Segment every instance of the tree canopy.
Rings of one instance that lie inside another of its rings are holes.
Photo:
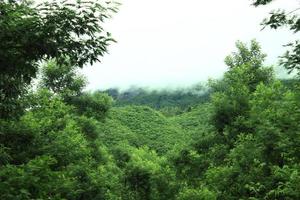
[[[86,63],[98,60],[107,50],[107,45],[114,40],[102,29],[102,23],[115,9],[111,2],[87,1],[57,1],[47,2],[40,5],[26,1],[0,1],[0,61],[1,72],[0,162],[0,199],[11,200],[56,199],[85,200],[220,200],[260,199],[271,200],[291,200],[300,199],[300,91],[293,80],[280,80],[275,77],[272,68],[264,64],[265,55],[257,41],[253,40],[248,44],[240,41],[236,42],[236,50],[225,58],[225,64],[229,67],[222,78],[210,81],[206,90],[200,84],[185,90],[165,91],[147,91],[140,88],[121,92],[112,88],[104,92],[84,90],[86,79],[77,69]],[[272,1],[256,1],[255,5],[264,5]],[[286,57],[286,61],[298,57],[300,52],[295,51],[296,56]],[[287,69],[295,69],[295,64],[287,62]],[[38,76],[34,86],[32,80]]]
[[[1,1],[0,4],[0,59],[1,75],[0,80],[1,103],[0,108],[1,118],[6,117],[14,111],[17,115],[18,100],[21,94],[25,92],[26,88],[36,76],[40,62],[46,59],[55,58],[59,64],[64,63],[66,58],[71,65],[81,67],[87,63],[94,63],[107,52],[107,46],[114,41],[109,33],[104,30],[102,26],[105,19],[109,18],[111,13],[116,11],[116,5],[110,1],[105,2],[91,1],[79,1],[73,2],[56,0],[39,4],[28,1]]]

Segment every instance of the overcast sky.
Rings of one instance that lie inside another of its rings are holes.
[[[226,69],[223,61],[226,55],[235,50],[234,45],[237,40],[248,42],[255,37],[262,46],[264,50],[268,55],[267,64],[276,64],[278,56],[284,52],[282,45],[292,40],[294,35],[287,31],[261,30],[260,23],[272,9],[281,8],[292,10],[300,4],[298,0],[278,0],[270,5],[257,8],[251,7],[251,0],[132,0],[123,0],[119,12],[110,20],[106,22],[106,28],[118,42],[109,47],[109,53],[102,58],[102,63],[98,63],[83,70],[89,81],[88,90],[112,88],[111,87],[127,88],[133,85],[152,88],[185,86],[212,78],[220,78]]]

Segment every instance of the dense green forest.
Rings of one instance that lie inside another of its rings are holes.
[[[0,65],[1,69],[0,90],[0,200],[58,199],[87,200],[91,199],[130,200],[227,200],[242,199],[295,200],[300,198],[300,88],[299,84],[300,66],[300,45],[298,41],[290,43],[288,52],[280,58],[280,63],[290,72],[297,72],[297,78],[289,80],[277,80],[273,68],[264,64],[266,56],[257,41],[253,40],[248,43],[237,41],[235,52],[230,53],[224,60],[228,68],[222,79],[209,81],[207,86],[197,85],[188,88],[171,91],[149,91],[138,87],[125,91],[114,89],[90,92],[84,90],[88,80],[77,71],[87,63],[93,64],[104,56],[110,44],[116,41],[103,28],[103,23],[118,11],[118,4],[109,1],[101,3],[97,1],[78,1],[74,3],[51,1],[37,5],[30,1],[15,1],[5,0],[0,2]],[[262,23],[274,29],[284,26],[295,32],[300,30],[300,17],[279,9]],[[252,6],[263,6],[273,0],[255,0]]]
[[[199,83],[189,87],[173,89],[168,89],[152,90],[150,89],[133,87],[129,89],[123,91],[118,89],[108,89],[100,92],[106,93],[114,99],[114,106],[142,105],[150,107],[154,109],[159,110],[163,113],[169,116],[180,114],[186,111],[188,111],[193,107],[199,104],[204,103],[209,101],[210,91],[208,87],[206,87]]]

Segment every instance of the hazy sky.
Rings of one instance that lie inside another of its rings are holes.
[[[127,88],[132,85],[147,87],[173,87],[189,85],[201,81],[222,76],[226,68],[223,62],[226,55],[235,50],[235,41],[239,40],[247,42],[255,37],[261,44],[264,50],[268,55],[267,64],[276,64],[278,56],[284,52],[282,45],[290,41],[293,37],[290,32],[286,31],[261,30],[260,24],[270,11],[277,8],[284,8],[291,10],[300,5],[299,0],[278,0],[270,5],[257,8],[251,7],[251,0],[133,0],[123,0],[119,11],[112,20],[107,21],[106,28],[118,42],[109,47],[109,53],[102,58],[102,63],[98,63],[83,70],[89,81],[88,89],[103,89],[113,87]]]

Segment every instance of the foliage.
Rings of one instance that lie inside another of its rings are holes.
[[[134,87],[124,91],[120,91],[117,89],[109,89],[104,91],[113,97],[116,101],[115,106],[138,105],[144,105],[161,111],[168,116],[172,116],[183,113],[188,110],[192,107],[200,103],[208,102],[209,96],[209,90],[200,84],[197,84],[187,88],[181,88],[168,90],[164,89],[156,90],[150,90],[142,88],[136,88]]]
[[[212,109],[212,105],[209,103],[203,103],[205,104],[200,104],[194,107],[193,107],[188,111],[178,115],[170,117],[170,121],[174,124],[178,124],[180,128],[186,134],[191,138],[194,139],[199,139],[199,137],[203,137],[201,133],[205,133],[208,132],[213,129],[213,127],[209,122],[211,117]]]
[[[231,68],[238,67],[247,64],[254,68],[262,65],[265,59],[266,56],[267,55],[261,52],[261,48],[257,41],[253,40],[252,40],[249,48],[243,43],[240,41],[236,41],[237,52],[233,52],[232,55],[228,55],[225,59],[225,64]]]
[[[110,108],[112,104],[112,98],[105,94],[103,94],[99,92],[96,92],[92,93],[84,93],[81,95],[73,97],[70,98],[68,103],[76,107],[77,112],[82,115],[85,115],[89,117],[93,117],[100,120],[104,118]]]
[[[217,199],[215,194],[207,189],[208,188],[193,189],[189,188],[185,188],[182,192],[181,191],[176,199],[181,200],[215,200]]]
[[[281,27],[287,27],[294,33],[298,33],[300,30],[300,18],[297,12],[300,8],[297,8],[289,12],[282,9],[279,9],[270,13],[270,17],[265,19],[262,24],[265,27],[269,27],[273,29],[277,29]],[[290,48],[281,58],[282,58],[280,62],[289,72],[296,71],[297,71],[298,75],[300,75],[300,44],[298,40],[295,41],[290,43],[286,45]],[[274,0],[255,0],[254,2],[254,6],[265,5],[273,1]]]
[[[156,150],[159,154],[165,153],[170,150],[176,145],[182,145],[187,139],[185,133],[181,131],[180,127],[175,124],[171,123],[167,118],[157,111],[145,106],[127,106],[125,107],[117,107],[111,110],[111,114],[108,118],[114,119],[116,124],[126,127],[129,129],[128,133],[131,133],[131,137],[127,138],[131,144],[135,144],[137,146],[142,146],[146,145],[152,149],[152,150]],[[131,138],[134,139],[132,142]]]
[[[60,172],[56,172],[51,170],[52,166],[56,163],[55,159],[45,156],[35,158],[25,165],[17,166],[11,165],[1,166],[0,169],[0,189],[1,193],[0,195],[1,199],[13,200],[14,199],[54,199],[59,199],[63,198],[61,191],[66,192],[71,192],[69,186],[73,181],[64,176],[64,174]]]
[[[153,199],[170,199],[174,198],[174,187],[173,183],[175,179],[174,173],[166,163],[166,160],[157,156],[155,152],[151,151],[147,148],[143,148],[139,149],[132,149],[130,153],[130,158],[125,167],[125,180],[128,185],[132,190],[132,194],[134,197],[134,199],[146,199],[144,200]]]
[[[187,184],[186,198],[196,198],[202,193],[193,188],[203,187],[214,193],[217,199],[298,199],[299,191],[293,187],[298,184],[292,182],[299,178],[298,173],[299,154],[297,144],[299,145],[299,91],[297,87],[285,87],[282,81],[275,81],[270,69],[261,66],[251,65],[251,61],[231,67],[222,80],[211,82],[213,88],[211,122],[215,130],[207,128],[194,142],[180,150],[176,151],[169,156],[176,170],[176,176]],[[231,60],[240,60],[240,53],[235,53]],[[285,179],[278,174],[286,173]],[[180,193],[184,199],[185,192]]]
[[[263,62],[266,54],[261,53],[259,44],[253,40],[249,48],[243,43],[237,41],[236,45],[238,52],[226,57],[225,62],[230,68],[230,70],[224,74],[224,79],[209,83],[215,92],[212,96],[212,102],[214,106],[214,112],[213,110],[212,120],[218,132],[224,134],[226,126],[231,125],[247,116],[247,112],[249,111],[249,100],[251,93],[255,91],[257,86],[261,83],[267,84],[273,80],[272,69],[263,67]],[[229,136],[230,140],[236,136]]]
[[[160,200],[176,199],[180,200],[253,199],[300,199],[300,193],[300,134],[300,92],[295,80],[275,80],[272,69],[264,66],[265,55],[256,41],[252,40],[249,46],[241,42],[236,43],[237,51],[226,57],[225,63],[230,67],[222,79],[211,81],[209,89],[204,89],[198,85],[186,91],[178,90],[171,92],[137,89],[121,92],[114,90],[105,91],[117,99],[115,105],[111,96],[100,92],[84,92],[85,78],[75,70],[87,62],[94,62],[107,51],[106,46],[113,39],[102,30],[102,23],[110,11],[114,9],[109,2],[104,3],[79,1],[75,3],[65,1],[60,4],[56,1],[35,6],[27,1],[0,1],[0,8],[0,59],[1,73],[0,161],[0,199],[57,199]],[[30,83],[38,71],[38,64],[45,60],[41,70],[41,79],[36,90],[29,90]],[[283,14],[276,25],[274,21],[265,23],[272,27],[286,23],[293,26],[297,17],[285,22],[287,14]],[[298,60],[296,54],[291,57],[286,56],[288,69],[296,69]],[[257,0],[255,5],[266,4],[272,0]],[[296,26],[292,30],[299,31]]]
[[[67,56],[72,66],[77,66],[81,67],[86,63],[94,63],[107,51],[107,47],[113,40],[110,35],[103,30],[102,25],[105,19],[109,17],[112,11],[116,11],[116,7],[110,2],[106,2],[100,3],[96,1],[80,1],[72,2],[55,0],[37,5],[26,1],[0,1],[0,11],[1,15],[0,22],[0,40],[2,41],[0,45],[0,60],[1,74],[0,81],[0,91],[1,101],[0,108],[1,118],[16,116],[20,109],[20,102],[18,102],[20,95],[26,92],[26,87],[30,84],[32,79],[36,76],[39,62],[45,59],[52,58],[56,58],[59,63],[63,62]]]
[[[86,85],[86,81],[84,77],[79,75],[76,71],[76,66],[71,64],[68,60],[65,60],[63,64],[58,64],[56,60],[51,60],[44,64],[44,65],[41,70],[41,79],[39,83],[39,87],[42,88],[47,88],[55,94],[60,94],[65,98],[69,98],[73,96],[78,96]]]

